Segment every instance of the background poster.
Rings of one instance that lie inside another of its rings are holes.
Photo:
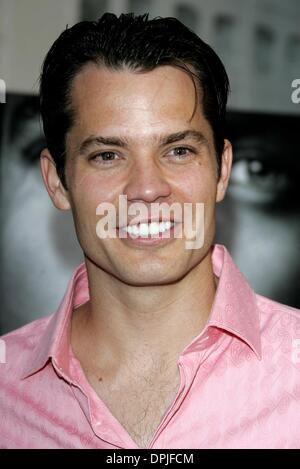
[[[55,310],[59,305],[73,270],[83,259],[74,231],[71,214],[57,211],[52,205],[42,182],[39,166],[39,153],[44,144],[38,112],[38,77],[43,58],[52,43],[63,29],[82,19],[94,20],[105,11],[142,13],[149,12],[151,16],[176,16],[193,29],[217,51],[226,66],[231,83],[227,134],[233,143],[235,160],[228,195],[217,211],[217,241],[225,244],[241,270],[257,292],[281,302],[300,308],[300,210],[299,199],[300,153],[299,149],[300,105],[291,101],[292,81],[300,76],[300,2],[292,0],[282,2],[275,0],[197,0],[193,1],[107,0],[41,0],[0,0],[0,78],[5,80],[7,89],[6,104],[0,104],[1,217],[1,293],[0,332],[4,333]]]

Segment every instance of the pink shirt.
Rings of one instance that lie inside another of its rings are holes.
[[[215,274],[219,277],[219,283],[209,319],[205,328],[182,352],[178,361],[181,379],[177,395],[166,412],[149,445],[151,449],[240,448],[300,448],[300,316],[298,310],[275,302],[255,294],[235,265],[226,249],[220,245],[215,245],[213,253],[213,265]],[[79,363],[72,353],[69,341],[70,319],[73,308],[87,301],[89,297],[86,269],[83,263],[73,275],[61,305],[56,313],[38,320],[2,337],[6,346],[6,363],[0,363],[0,448],[60,448],[137,449],[137,445],[107,408],[89,384]]]

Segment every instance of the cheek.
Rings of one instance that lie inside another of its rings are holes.
[[[185,201],[193,203],[200,202],[210,204],[215,202],[216,193],[217,187],[217,180],[212,172],[204,171],[200,168],[192,168],[188,171],[186,171],[177,187],[181,192],[184,196]]]
[[[96,213],[96,209],[99,204],[105,202],[111,203],[115,205],[115,202],[119,194],[119,185],[115,178],[111,178],[103,175],[100,178],[98,173],[93,171],[88,172],[78,171],[79,175],[74,177],[74,183],[72,186],[72,193],[75,207],[81,207],[89,213]]]
[[[186,175],[185,181],[182,181],[181,188],[181,192],[184,202],[191,203],[194,208],[194,204],[198,203],[204,204],[204,233],[205,231],[204,240],[206,242],[210,242],[212,238],[212,233],[214,232],[215,216],[215,207],[216,199],[217,181],[214,172],[198,168],[200,169],[195,169],[187,174]],[[193,207],[193,216],[194,220],[198,219],[200,221],[199,216],[201,218],[202,208],[198,208],[196,212]]]
[[[78,171],[79,177],[74,177],[72,186],[70,191],[71,197],[72,210],[78,237],[85,246],[87,242],[97,238],[97,226],[102,217],[110,221],[111,226],[115,226],[117,214],[118,200],[122,183],[117,177],[101,176],[95,171],[85,171],[85,173]],[[99,204],[103,204],[102,208]]]

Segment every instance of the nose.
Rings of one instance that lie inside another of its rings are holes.
[[[163,169],[159,165],[158,163],[151,158],[141,157],[135,161],[130,173],[130,175],[123,193],[127,196],[128,201],[141,201],[149,203],[157,201],[157,199],[169,197],[171,193],[171,187],[165,176]]]

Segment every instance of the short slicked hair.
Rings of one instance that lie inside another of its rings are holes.
[[[72,81],[85,65],[90,62],[115,70],[127,68],[134,72],[146,72],[163,65],[179,67],[191,76],[195,87],[196,97],[198,88],[204,114],[212,128],[217,161],[219,169],[224,145],[224,134],[226,107],[229,89],[229,80],[225,69],[220,59],[213,49],[177,19],[170,17],[149,19],[148,15],[122,14],[118,17],[111,13],[106,13],[97,21],[83,21],[62,32],[47,54],[44,62],[40,79],[40,106],[43,125],[47,146],[54,159],[59,176],[66,188],[65,174],[66,136],[74,121],[75,117],[70,98]]]

